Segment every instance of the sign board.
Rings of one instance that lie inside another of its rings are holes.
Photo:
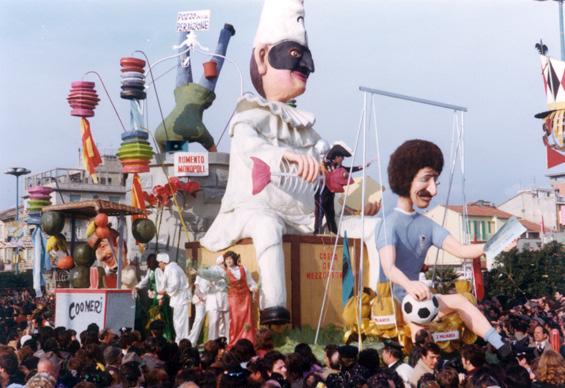
[[[455,330],[451,331],[443,332],[437,332],[432,334],[432,335],[434,342],[438,342],[455,340],[459,339],[459,331]]]
[[[176,152],[174,155],[174,175],[177,177],[200,176],[209,176],[209,161],[207,152]]]
[[[375,323],[378,326],[394,324],[396,323],[395,315],[386,315],[382,316],[372,315],[372,319]]]
[[[210,19],[210,10],[199,10],[195,11],[190,11],[178,12],[177,17],[177,32],[204,31],[209,29]]]
[[[101,328],[109,328],[117,332],[124,327],[134,327],[135,313],[135,303],[130,290],[90,289],[56,289],[56,303],[55,320],[56,326],[62,326],[68,329],[72,329],[79,333],[85,330],[89,324],[95,323]]]

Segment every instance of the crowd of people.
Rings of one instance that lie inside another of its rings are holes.
[[[258,328],[253,342],[243,337],[230,346],[224,336],[195,347],[187,338],[177,343],[164,338],[165,324],[160,320],[153,320],[146,332],[124,329],[117,333],[92,324],[81,333],[54,325],[54,296],[35,298],[30,290],[5,290],[0,293],[0,382],[2,388],[31,387],[160,387],[380,387],[565,387],[565,346],[556,351],[550,345],[549,332],[556,328],[562,336],[565,326],[565,297],[558,293],[553,297],[528,300],[524,303],[510,307],[494,297],[480,306],[504,338],[512,341],[514,351],[511,357],[500,359],[492,345],[480,340],[476,344],[462,346],[458,352],[444,355],[428,331],[423,330],[417,333],[414,347],[409,353],[395,341],[385,341],[382,349],[367,347],[360,351],[354,345],[326,345],[323,359],[317,358],[308,343],[297,344],[293,353],[283,354],[275,349],[273,333],[267,328]]]

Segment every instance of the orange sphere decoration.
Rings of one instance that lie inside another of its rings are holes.
[[[72,256],[66,256],[59,258],[57,261],[57,267],[58,269],[67,270],[72,269],[74,266],[74,261]]]
[[[111,235],[110,229],[108,227],[104,226],[105,227],[97,227],[95,233],[98,238],[103,239],[108,239]]]
[[[100,213],[96,215],[94,222],[97,227],[106,227],[108,223],[108,218],[107,214],[103,213]]]

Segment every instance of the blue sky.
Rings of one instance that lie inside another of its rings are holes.
[[[533,46],[542,37],[553,56],[559,57],[558,15],[556,1],[539,2],[531,0],[349,0],[306,0],[306,25],[316,68],[309,81],[307,93],[298,100],[299,107],[317,114],[317,132],[330,141],[343,140],[353,145],[363,101],[357,86],[362,85],[466,106],[470,111],[465,115],[466,149],[466,198],[501,202],[521,187],[547,184],[541,122],[532,116],[546,109],[538,55]],[[227,55],[242,68],[246,90],[251,90],[248,74],[248,60],[262,4],[261,0],[123,1],[50,1],[0,0],[0,136],[0,171],[12,166],[25,166],[35,173],[57,167],[77,167],[80,132],[78,119],[70,116],[66,98],[71,81],[81,78],[86,71],[95,70],[101,74],[123,119],[128,121],[128,104],[119,98],[119,59],[138,49],[144,50],[152,62],[174,53],[176,12],[183,10],[212,9],[211,30],[197,34],[203,45],[213,49],[223,22],[233,23],[237,31],[230,44]],[[385,167],[390,154],[402,141],[413,138],[423,138],[437,142],[448,156],[452,123],[452,112],[376,97],[378,127]],[[216,102],[205,114],[205,121],[214,136],[219,138],[239,94],[239,75],[233,66],[226,64],[218,84]],[[91,123],[94,137],[101,149],[118,149],[121,128],[104,94]],[[0,210],[15,205],[15,185],[13,176],[0,175]],[[172,109],[174,76],[172,72],[158,80],[158,90],[165,111]],[[155,97],[149,92],[149,118],[152,129],[159,125]],[[376,157],[374,132],[368,135],[368,154]],[[204,56],[195,56],[195,78],[199,77]],[[157,67],[156,75],[168,70],[175,62],[168,62]],[[447,175],[444,171],[442,178],[442,200],[447,188]],[[229,150],[229,140],[224,137],[219,150]],[[460,191],[456,186],[454,202],[461,202]],[[368,173],[376,178],[378,173],[374,165]],[[102,87],[97,83],[98,94],[102,94]]]

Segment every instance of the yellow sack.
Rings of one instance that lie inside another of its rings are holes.
[[[389,282],[382,282],[377,284],[377,296],[373,299],[372,312],[371,318],[379,330],[386,331],[391,330],[395,331],[396,326],[404,326],[400,305],[393,299]],[[392,306],[394,302],[396,306]]]
[[[357,321],[358,301],[357,297],[353,296],[348,301],[343,310],[342,315],[344,321],[346,326],[353,326],[357,325]],[[361,302],[362,303],[361,310],[361,315],[362,319],[366,319],[370,318],[371,314],[371,296],[363,292]]]

